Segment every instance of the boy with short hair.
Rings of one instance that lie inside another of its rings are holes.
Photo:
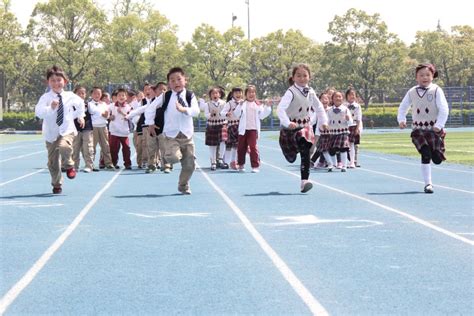
[[[51,177],[51,183],[53,187],[53,194],[61,194],[63,179],[61,172],[61,160],[65,162],[66,174],[69,179],[75,178],[76,174],[72,157],[73,148],[72,144],[77,132],[73,119],[77,118],[80,126],[84,128],[84,101],[78,96],[72,92],[63,90],[69,80],[62,69],[56,65],[47,70],[46,77],[50,90],[41,96],[35,108],[35,114],[38,118],[43,119],[42,128],[42,132],[45,140],[48,153],[48,167]]]
[[[174,67],[167,73],[167,78],[170,90],[160,95],[145,111],[145,124],[148,125],[148,130],[152,135],[156,135],[156,129],[161,125],[159,120],[164,119],[163,125],[164,143],[164,158],[166,162],[172,164],[180,162],[182,167],[179,178],[178,191],[186,195],[191,194],[189,181],[195,169],[195,146],[192,138],[194,133],[193,118],[199,114],[199,106],[196,97],[192,92],[185,89],[186,81],[184,70],[178,67]]]
[[[109,105],[110,121],[109,125],[110,135],[109,139],[112,162],[116,169],[119,169],[118,162],[118,153],[122,145],[122,152],[125,169],[129,170],[132,169],[131,165],[129,135],[131,131],[130,128],[130,123],[127,116],[131,109],[131,106],[126,102],[127,98],[127,90],[121,88],[117,90],[117,101],[114,103]]]

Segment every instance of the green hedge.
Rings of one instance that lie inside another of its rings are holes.
[[[3,115],[3,119],[0,123],[0,129],[5,129],[9,128],[17,130],[41,130],[41,120],[35,118],[34,112],[4,112]]]

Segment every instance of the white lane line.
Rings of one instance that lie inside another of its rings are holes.
[[[420,165],[419,161],[418,163],[402,161],[378,156],[370,155],[363,153],[365,154],[359,154],[364,157],[366,157],[383,160],[393,162],[400,164],[403,164],[415,166],[419,166]],[[463,173],[474,174],[474,171],[464,170],[454,169],[447,167],[443,166],[441,167],[436,165],[432,165],[432,168],[444,171],[449,171]]]
[[[381,208],[390,212],[392,212],[409,219],[419,224],[443,234],[468,244],[474,246],[474,240],[471,240],[457,234],[435,225],[427,221],[402,211],[382,204],[374,201],[355,194],[350,193],[315,181],[314,180],[310,180],[312,183],[338,193],[346,195],[359,200],[363,201]],[[300,174],[296,174],[269,163],[263,162],[262,163],[280,171],[298,178],[300,178]]]
[[[371,144],[388,145],[392,147],[397,147],[411,148],[415,147],[411,144],[404,144],[388,142],[370,141],[363,141],[362,146],[364,143]],[[451,149],[450,147],[449,152],[474,153],[474,151],[464,150],[459,150]]]
[[[56,240],[43,254],[20,280],[4,295],[0,301],[0,315],[4,314],[7,309],[27,286],[28,286],[51,258],[74,231],[106,190],[109,189],[112,184],[122,172],[121,169],[92,199],[81,211],[77,217],[73,221],[66,229]]]
[[[39,170],[22,176],[5,182],[1,183],[0,182],[0,187],[13,182],[23,179],[46,170],[46,168],[44,168]]]
[[[0,151],[1,152],[2,152],[14,149],[23,148],[31,148],[31,146],[36,146],[43,145],[44,147],[44,143],[40,143],[36,144],[36,143],[34,144],[21,146],[17,146],[1,148]]]
[[[38,154],[46,152],[46,150],[43,150],[39,151],[28,154],[18,156],[9,158],[8,159],[0,160],[0,164],[1,163],[8,161],[15,160],[21,158],[27,157]]]
[[[229,206],[237,216],[251,235],[270,259],[286,280],[300,297],[314,315],[328,315],[328,313],[324,307],[320,304],[281,258],[271,247],[257,230],[246,216],[230,198],[215,184],[205,172],[201,170],[197,162],[196,164],[201,173],[214,189],[223,199]]]
[[[372,173],[379,174],[384,176],[391,177],[399,179],[424,185],[424,182],[415,180],[390,174],[365,168],[356,169],[359,171],[364,171]],[[474,194],[474,191],[470,191],[446,186],[435,184],[433,184],[434,188],[442,188],[448,190],[456,191],[464,193],[473,194]]]

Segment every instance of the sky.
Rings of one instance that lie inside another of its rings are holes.
[[[281,29],[285,31],[290,29],[299,30],[306,36],[319,43],[323,43],[331,39],[328,33],[329,22],[333,20],[336,15],[342,16],[350,8],[360,9],[371,15],[376,13],[380,14],[380,20],[386,23],[388,27],[388,31],[394,33],[408,45],[414,42],[417,31],[435,31],[439,19],[442,28],[449,31],[453,25],[469,25],[474,28],[474,19],[467,0],[436,0],[426,1],[398,0],[394,1],[376,0],[299,0],[293,1],[271,0],[248,0],[249,6],[246,0],[147,0],[163,15],[178,27],[178,39],[183,42],[191,40],[193,32],[200,24],[205,23],[214,27],[222,33],[229,29],[232,25],[232,15],[238,16],[233,25],[241,27],[248,37],[248,12],[250,17],[250,38],[261,37]],[[19,22],[25,27],[36,3],[47,1],[41,0],[11,0],[11,10],[17,17]],[[96,0],[96,2],[110,14],[113,0]]]

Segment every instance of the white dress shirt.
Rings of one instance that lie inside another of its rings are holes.
[[[71,134],[77,135],[77,130],[74,124],[74,119],[79,118],[83,118],[85,114],[84,100],[72,92],[68,91],[62,91],[61,96],[64,110],[63,123],[59,127],[56,122],[58,106],[54,109],[51,107],[51,103],[55,100],[59,100],[57,93],[51,90],[41,96],[35,108],[35,115],[39,118],[43,120],[42,127],[42,131],[44,138],[47,142],[52,143],[57,140],[60,135],[63,136]]]
[[[193,117],[198,116],[200,112],[198,102],[195,96],[192,97],[190,106],[187,102],[186,97],[186,92],[185,88],[180,94],[181,99],[187,104],[186,111],[183,114],[176,109],[177,97],[177,93],[173,90],[164,116],[165,122],[163,132],[165,136],[174,138],[181,132],[188,138],[192,137],[194,132]],[[163,105],[165,93],[163,93],[153,101],[145,110],[145,125],[153,125],[157,108],[161,107]]]
[[[93,127],[106,127],[107,125],[107,119],[102,116],[102,114],[106,111],[108,111],[108,106],[105,102],[101,101],[98,101],[92,100],[88,103],[89,113],[91,113],[92,123]]]
[[[262,105],[257,106],[254,102],[250,102],[246,101],[241,104],[240,103],[234,111],[234,114],[238,117],[240,117],[239,126],[239,135],[245,135],[246,130],[248,129],[247,122],[248,108],[252,106],[256,107],[256,112],[254,118],[254,125],[257,131],[257,137],[260,137],[261,121],[267,117],[271,112],[271,107]],[[248,105],[252,103],[254,105]]]

